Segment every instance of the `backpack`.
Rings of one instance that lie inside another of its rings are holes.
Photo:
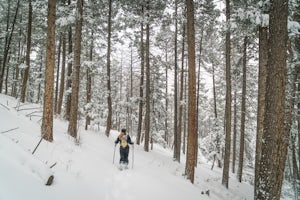
[[[127,137],[128,139],[127,135],[123,135],[123,137],[122,135],[120,139],[121,141],[121,146],[124,148],[126,148],[128,144],[127,143]]]

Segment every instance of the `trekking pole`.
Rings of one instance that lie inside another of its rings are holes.
[[[133,146],[132,157],[132,168],[133,170],[134,158],[134,145],[131,146]]]
[[[113,160],[113,164],[114,164],[115,156],[116,144],[114,148]]]

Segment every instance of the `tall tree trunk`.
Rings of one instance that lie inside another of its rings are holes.
[[[217,155],[217,159],[218,167],[221,168],[222,166],[220,158],[221,151],[220,148],[220,142],[219,127],[217,111],[217,101],[216,92],[215,75],[215,67],[213,62],[212,67],[212,69],[213,89],[214,108],[215,125],[214,123],[214,125],[216,129],[216,135],[217,133],[216,140]]]
[[[150,124],[150,26],[149,21],[147,21],[146,28],[146,70],[146,104],[145,123],[145,134],[144,149],[147,153],[149,150]],[[147,2],[146,11],[147,9],[147,20],[149,20],[150,3],[149,0]]]
[[[70,113],[70,119],[68,128],[68,132],[72,137],[77,138],[77,133],[78,103],[78,97],[80,81],[80,63],[81,47],[82,27],[83,15],[82,17],[83,11],[83,0],[77,0],[77,5],[76,26],[75,37],[74,62],[74,66],[72,84],[71,104]]]
[[[112,105],[111,90],[111,86],[110,77],[111,79],[110,72],[111,63],[110,65],[111,44],[111,30],[112,24],[111,26],[112,10],[112,0],[109,0],[109,6],[108,25],[108,34],[107,57],[107,89],[108,93],[107,95],[108,111],[106,127],[105,133],[108,138],[112,124]]]
[[[122,81],[123,73],[123,54],[121,57],[121,67],[119,79],[120,80],[120,84],[119,88],[120,86],[120,91],[118,92],[120,92],[119,96],[121,100],[123,97],[122,93],[123,89],[123,79]],[[116,129],[120,130],[121,128],[120,129],[121,123],[120,114],[118,113],[118,120],[117,124],[118,123],[117,127],[119,127]]]
[[[174,52],[174,95],[174,138],[174,153],[173,157],[174,157],[176,161],[180,162],[180,157],[181,141],[181,137],[178,132],[178,126],[177,122],[178,114],[178,86],[177,79],[178,75],[177,68],[178,70],[177,59],[177,41],[178,27],[177,10],[178,4],[177,0],[175,0],[175,25]]]
[[[16,67],[15,72],[13,87],[12,92],[12,96],[16,98],[17,98],[17,94],[19,78],[20,72],[19,67]],[[19,32],[18,47],[18,54],[17,63],[19,66],[21,62],[22,52],[22,48],[23,50],[21,43],[22,30],[23,29],[19,28]],[[22,21],[22,19],[20,19],[20,24]]]
[[[131,100],[133,96],[133,92],[132,94],[133,88],[133,51],[132,42],[130,46],[131,50],[130,61],[130,84],[128,89],[127,100],[128,103],[127,108],[127,113],[126,124],[127,132],[130,133],[131,131],[132,125],[132,121],[131,117],[132,115]]]
[[[186,174],[188,179],[193,183],[194,183],[195,160],[195,156],[196,148],[195,144],[197,127],[196,129],[196,86],[195,53],[195,40],[194,17],[194,4],[193,0],[186,0],[187,14],[187,28],[188,50],[188,63],[189,93],[188,116],[189,116],[188,123],[188,134],[187,149],[186,170]]]
[[[243,77],[242,94],[242,98],[241,117],[241,125],[240,146],[239,159],[238,178],[239,182],[243,181],[242,180],[242,176],[243,168],[244,157],[245,135],[245,126],[246,108],[246,91],[247,65],[247,41],[248,39],[246,35],[244,39],[243,52]]]
[[[66,57],[66,34],[64,31],[62,38],[62,64],[61,73],[60,84],[59,97],[57,111],[58,114],[61,114],[62,105],[64,93],[65,76]]]
[[[165,59],[166,67],[165,65],[166,78],[165,76],[166,80],[165,97],[165,130],[164,139],[167,144],[168,144],[168,134],[169,136],[168,129],[168,108],[169,104],[168,93],[168,67],[169,69],[168,60],[168,45],[166,41],[165,52]]]
[[[297,124],[298,140],[298,160],[299,172],[300,170],[300,102],[298,102],[297,107],[298,112],[297,113],[298,117],[297,115]],[[297,92],[300,93],[300,83],[298,83],[298,85]],[[300,178],[299,180],[299,188],[300,186]]]
[[[29,78],[30,62],[31,44],[31,39],[32,21],[32,7],[31,0],[28,1],[29,7],[28,21],[27,36],[27,41],[26,56],[25,60],[26,64],[26,67],[24,72],[22,85],[21,96],[21,102],[25,102],[26,93],[28,78]]]
[[[10,48],[10,46],[14,29],[19,8],[20,0],[18,0],[16,9],[13,22],[12,21],[12,26],[10,34],[8,36],[8,31],[5,39],[4,54],[2,63],[2,67],[0,69],[0,93],[2,93],[2,89],[3,81],[4,74],[7,62],[7,59]],[[6,22],[9,23],[9,22],[10,21]],[[9,18],[9,15],[8,16]]]
[[[183,108],[183,115],[184,113],[183,120],[183,154],[187,153],[186,152],[186,147],[187,143],[186,145],[187,139],[186,141],[187,135],[187,76],[189,75],[185,75],[184,78],[184,94],[185,104]],[[187,63],[186,66],[188,66]]]
[[[144,103],[143,96],[144,78],[144,38],[144,28],[143,22],[139,25],[141,25],[141,30],[140,47],[141,65],[141,72],[139,90],[139,107],[138,122],[138,126],[136,143],[139,145],[140,144],[142,128],[142,124],[143,108],[143,101]],[[143,16],[143,11],[144,9],[142,5],[142,7],[142,14]]]
[[[71,95],[70,91],[72,88],[72,73],[73,69],[72,64],[73,60],[72,56],[73,52],[72,26],[70,24],[68,32],[68,50],[67,73],[66,90],[67,91],[66,96],[66,105],[65,118],[66,120],[70,120],[71,101]],[[68,0],[68,5],[71,6],[71,0]]]
[[[281,188],[283,176],[283,170],[286,158],[286,153],[285,149],[287,144],[286,137],[288,133],[284,133],[285,100],[286,70],[287,33],[288,0],[280,0],[276,1],[271,1],[269,25],[269,39],[268,44],[269,44],[267,68],[266,95],[266,105],[264,119],[264,127],[262,139],[262,150],[259,170],[258,189],[258,194],[256,199],[262,199],[271,200],[280,199]]]
[[[9,75],[9,68],[10,70],[9,64],[6,69],[6,73],[4,74],[6,74],[5,81],[5,92],[6,96],[8,92],[8,81],[9,77],[8,79]],[[12,52],[10,50],[8,58],[8,64],[10,61]]]
[[[233,127],[234,125],[233,130],[234,128],[233,133],[233,145],[232,162],[232,173],[235,173],[236,157],[236,146],[237,130],[237,93],[235,88],[234,95],[234,122]]]
[[[8,1],[7,13],[6,18],[6,31],[5,29],[6,33],[5,36],[4,53],[5,55],[6,48],[8,41],[8,32],[9,30],[10,16],[11,3],[12,2]],[[0,67],[0,74],[3,78],[4,77],[4,73],[5,69],[4,66],[1,70],[1,66]],[[9,58],[7,62],[8,64],[9,62]],[[2,89],[1,90],[0,92],[2,92]],[[6,64],[5,62],[4,65]],[[2,86],[0,87],[2,88]],[[3,69],[3,72],[2,70]],[[7,73],[6,74],[7,76]]]
[[[290,173],[292,178],[293,188],[294,186],[295,200],[297,200],[299,196],[298,192],[300,190],[299,186],[300,182],[298,183],[296,182],[300,181],[300,178],[296,156],[296,147],[295,143],[296,139],[296,134],[293,130],[292,132],[291,129],[293,122],[294,115],[295,101],[296,97],[297,99],[296,90],[296,84],[298,76],[298,71],[296,68],[296,72],[294,72],[292,81],[288,81],[289,84],[290,82],[290,87],[286,88],[290,88],[290,92],[286,92],[291,94],[292,95],[288,95],[287,94],[288,98],[286,101],[288,105],[287,106],[285,128],[285,133],[289,132],[291,134],[290,136],[290,140],[289,142],[292,160],[292,172]]]
[[[180,95],[179,112],[179,116],[178,129],[178,133],[181,137],[182,133],[182,129],[183,111],[183,103],[182,105],[183,99],[183,93],[184,87],[183,89],[184,81],[184,60],[185,42],[185,33],[186,25],[184,22],[182,25],[182,44],[181,61],[181,65],[180,82]],[[183,152],[185,152],[185,138],[183,138]]]
[[[40,99],[41,93],[41,82],[39,82],[38,86],[38,90],[37,99],[36,103],[39,103],[41,98]],[[39,70],[39,74],[38,79],[41,80],[42,76],[42,65],[40,64]],[[43,63],[43,59],[41,55],[41,63]]]
[[[229,180],[229,172],[230,158],[231,138],[231,103],[232,99],[231,94],[231,64],[230,59],[231,55],[230,38],[231,33],[230,28],[230,1],[226,0],[226,21],[227,25],[226,32],[226,42],[225,40],[226,46],[226,97],[225,118],[225,149],[224,164],[223,171],[222,184],[227,188],[228,188]]]
[[[55,54],[55,29],[56,7],[56,0],[48,0],[48,12],[47,23],[48,27],[47,36],[47,41],[46,60],[46,64],[45,87],[44,99],[43,110],[43,114],[41,130],[42,136],[45,140],[52,142],[53,140],[53,100],[54,80],[54,76]]]
[[[297,114],[296,120],[297,124],[298,147],[298,172],[297,187],[298,191],[297,189],[298,196],[300,193],[300,102],[298,102],[296,107],[298,111],[294,114]],[[300,85],[298,82],[297,84],[297,91],[298,95],[300,91]],[[300,51],[300,38],[298,38],[298,48]],[[298,75],[300,72],[300,65],[298,65],[297,68],[298,68],[297,73]],[[300,18],[300,12],[299,14],[299,20]],[[297,152],[294,153],[297,154]],[[300,5],[299,6],[300,8]],[[299,75],[298,76],[299,78]],[[297,164],[297,161],[296,162]]]
[[[298,164],[299,167],[298,170],[300,174],[300,101],[297,105],[298,111],[297,119],[298,129]],[[293,20],[298,22],[299,24],[300,22],[300,6],[299,2],[297,6],[296,4],[295,11],[293,16]],[[300,52],[300,36],[296,37],[294,42],[295,46],[295,51]],[[300,64],[299,64],[296,66],[297,70],[297,74],[299,74],[300,72]],[[298,182],[299,192],[298,194],[300,195],[300,178],[299,176]],[[298,94],[300,91],[300,85],[298,82],[297,86],[298,84]],[[297,61],[300,62],[300,58],[298,57]]]
[[[86,103],[89,104],[90,104],[91,100],[91,89],[92,83],[91,70],[88,66],[86,73],[87,78],[86,91]],[[91,37],[92,35],[91,42],[89,55],[89,59],[92,63],[93,59],[93,55],[94,41],[94,31],[92,31]],[[87,130],[89,125],[90,125],[91,118],[88,112],[86,116],[85,130]],[[90,108],[88,108],[88,111],[90,111]]]
[[[196,106],[196,139],[195,143],[196,148],[195,153],[195,167],[197,167],[198,157],[198,143],[199,127],[199,110],[200,88],[200,80],[201,62],[202,50],[203,32],[203,28],[201,31],[201,35],[199,47],[199,60],[198,64],[197,79],[197,83]]]
[[[265,105],[266,83],[267,72],[268,50],[268,29],[269,28],[260,26],[259,29],[259,70],[258,91],[258,99],[257,118],[257,122],[256,143],[255,166],[255,184],[254,191],[255,198],[257,198],[258,192],[259,167],[260,166],[261,154],[262,141],[263,129],[264,119],[265,109]]]
[[[57,65],[56,78],[55,89],[54,106],[54,114],[57,114],[58,102],[58,97],[59,83],[60,67],[60,57],[61,53],[62,37],[62,33],[59,38],[58,50],[57,59]]]

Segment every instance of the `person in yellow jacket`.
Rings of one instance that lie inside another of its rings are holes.
[[[128,160],[129,150],[129,144],[133,145],[134,144],[131,140],[130,136],[127,134],[126,133],[126,129],[122,129],[121,132],[115,141],[115,145],[118,145],[116,144],[120,143],[120,165],[124,165],[127,166],[129,162]]]

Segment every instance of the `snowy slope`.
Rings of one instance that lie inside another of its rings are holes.
[[[104,133],[104,129],[85,131],[80,127],[80,144],[76,145],[71,137],[67,135],[67,123],[57,117],[54,121],[54,142],[50,143],[43,141],[34,154],[30,154],[40,140],[41,109],[38,105],[26,104],[17,109],[18,102],[13,98],[0,94],[0,141],[0,200],[14,200],[25,199],[36,200],[65,199],[80,200],[84,199],[95,200],[142,200],[165,199],[180,200],[185,199],[192,200],[200,199],[204,200],[209,199],[217,200],[222,199],[238,200],[243,199],[253,199],[253,187],[246,183],[239,184],[236,180],[235,175],[231,175],[229,191],[221,185],[221,170],[216,168],[212,171],[209,165],[202,161],[196,169],[195,185],[192,184],[182,176],[184,169],[184,163],[177,163],[172,160],[172,151],[154,145],[154,151],[144,152],[142,147],[135,145],[134,150],[134,161],[132,170],[133,150],[131,146],[129,158],[130,162],[130,169],[125,171],[119,171],[117,165],[119,158],[118,146],[116,150],[115,161],[113,165],[114,141],[119,132],[113,131],[108,139]],[[45,181],[52,173],[55,177],[52,186],[45,186]],[[210,190],[210,196],[200,193]],[[56,163],[55,167],[49,167]],[[183,154],[182,160],[186,159]]]

